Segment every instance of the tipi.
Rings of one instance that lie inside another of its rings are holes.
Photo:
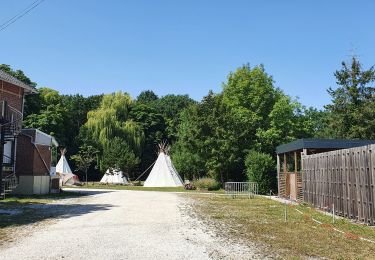
[[[61,152],[61,156],[56,166],[56,175],[57,173],[60,177],[62,181],[62,185],[75,185],[80,184],[80,182],[78,176],[72,173],[71,169],[65,156],[66,150],[67,149],[62,149]]]
[[[174,166],[170,158],[169,153],[169,146],[164,142],[158,145],[159,149],[159,154],[157,159],[148,177],[144,183],[144,187],[174,187],[183,186],[183,182],[180,176]]]
[[[100,183],[111,184],[123,184],[121,185],[129,184],[129,183],[126,177],[123,173],[122,171],[113,169],[108,169],[105,173],[100,182]]]

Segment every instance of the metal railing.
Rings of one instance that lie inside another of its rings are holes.
[[[249,198],[253,198],[254,196],[258,194],[258,183],[254,182],[226,182],[225,185],[225,194],[226,194],[234,198],[240,196],[244,196]]]
[[[11,193],[13,189],[15,189],[18,185],[18,181],[17,177],[15,173],[12,173],[6,176],[7,177],[2,178],[2,185],[0,188],[0,196],[3,200],[5,197],[5,195]]]
[[[20,111],[13,107],[9,105],[8,105],[6,101],[2,101],[0,106],[1,124],[0,126],[4,128],[6,136],[8,134],[16,135],[21,131],[22,127],[23,115]]]

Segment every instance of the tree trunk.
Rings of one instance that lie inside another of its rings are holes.
[[[86,187],[88,187],[88,181],[87,174],[88,170],[86,168],[85,172],[86,178]]]

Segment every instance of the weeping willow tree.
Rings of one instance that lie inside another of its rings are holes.
[[[97,142],[102,148],[107,147],[114,138],[120,138],[125,141],[138,158],[141,154],[141,149],[144,139],[144,134],[141,126],[129,118],[129,112],[132,102],[131,97],[126,93],[118,92],[116,93],[104,95],[101,104],[99,108],[88,113],[88,119],[85,128],[92,139],[97,141]],[[101,155],[105,157],[105,154]]]

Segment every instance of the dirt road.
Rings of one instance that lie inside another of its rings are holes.
[[[107,259],[246,259],[254,259],[261,258],[254,246],[241,244],[218,236],[190,214],[190,199],[185,196],[171,193],[157,192],[127,191],[92,191],[91,195],[77,199],[79,203],[74,199],[66,200],[72,206],[51,223],[42,226],[30,234],[0,249],[0,259]],[[55,208],[60,206],[54,205],[51,209]],[[80,192],[88,192],[86,189]]]

